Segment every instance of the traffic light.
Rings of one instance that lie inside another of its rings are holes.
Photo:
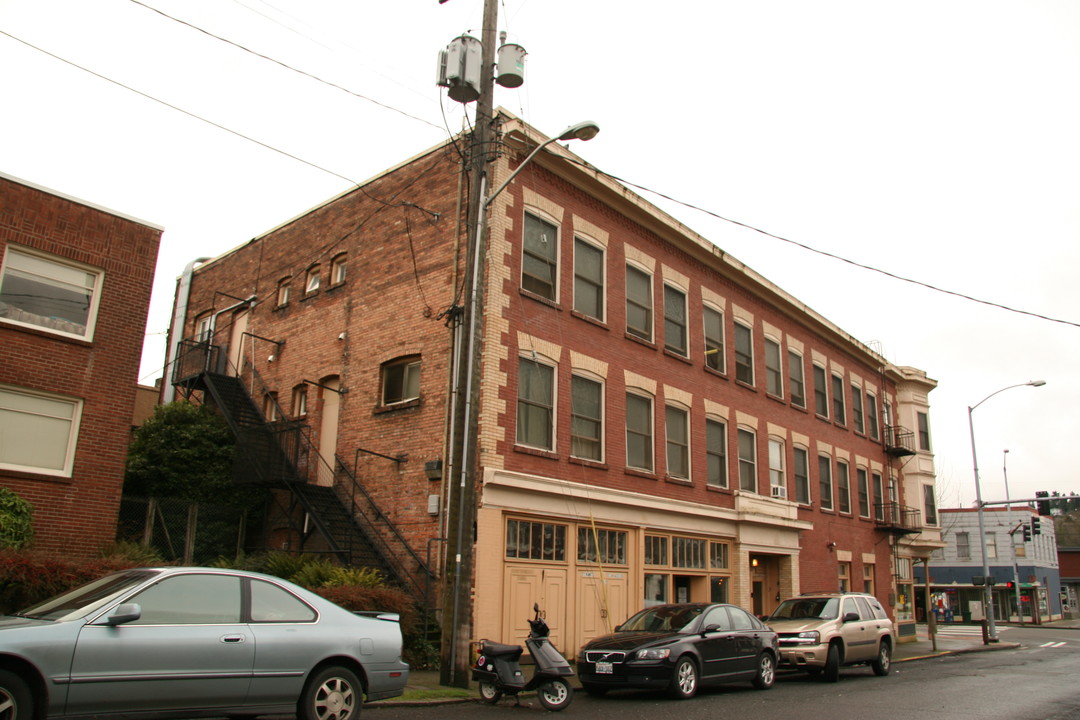
[[[1032,535],[1037,536],[1041,534],[1041,518],[1037,517],[1033,517],[1031,521],[1031,529]]]
[[[1006,585],[1007,589],[1011,590],[1015,589],[1015,583],[1012,581],[1007,581]]]
[[[1022,528],[1023,532],[1023,538],[1024,542],[1030,542],[1032,535],[1032,527],[1025,523]]]
[[[1051,515],[1049,499],[1044,500],[1037,500],[1037,506],[1038,514],[1042,516],[1047,516]],[[1035,491],[1035,498],[1049,498],[1049,492],[1047,491]]]

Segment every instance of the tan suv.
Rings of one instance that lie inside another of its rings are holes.
[[[895,639],[894,626],[881,604],[874,596],[864,593],[808,593],[784,601],[764,621],[778,633],[781,656],[780,667],[805,670],[813,675],[821,674],[826,682],[838,681],[840,666],[868,664],[877,676],[889,674]]]

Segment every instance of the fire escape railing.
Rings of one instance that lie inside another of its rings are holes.
[[[914,534],[922,531],[921,514],[918,509],[901,505],[896,502],[875,503],[875,523],[878,528],[899,534]]]
[[[267,480],[276,475],[271,485],[282,485],[295,494],[294,484],[312,485],[330,484],[338,500],[362,530],[363,537],[375,547],[383,562],[393,569],[400,581],[409,585],[415,597],[426,599],[434,573],[412,548],[389,517],[381,510],[372,496],[352,471],[335,455],[333,468],[321,455],[306,423],[286,420],[268,421],[254,398],[262,398],[272,406],[275,418],[284,418],[285,414],[263,379],[250,363],[235,378],[243,384],[265,430],[272,434],[275,446],[285,459],[286,468],[273,472],[263,468],[259,474]],[[194,387],[203,375],[227,375],[227,359],[219,346],[193,340],[183,340],[177,356],[173,380],[176,385]],[[227,417],[239,441],[248,431]],[[332,542],[330,530],[323,528],[322,533]]]

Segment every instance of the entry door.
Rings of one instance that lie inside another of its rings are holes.
[[[249,311],[245,310],[234,315],[230,336],[228,351],[229,365],[226,371],[228,375],[234,376],[239,375],[242,366],[245,334],[248,330]]]
[[[605,572],[602,577],[598,570],[580,572],[577,581],[577,608],[576,612],[577,624],[573,645],[565,649],[573,654],[583,645],[594,638],[613,632],[615,627],[629,617],[627,574],[622,572]]]
[[[566,620],[567,572],[565,568],[525,568],[508,566],[506,570],[503,615],[503,642],[522,645],[529,632],[529,620],[533,618],[533,605],[537,603],[551,631],[550,642],[560,651],[564,650],[566,635]]]
[[[322,459],[318,466],[317,483],[322,486],[333,486],[339,419],[339,396],[340,380],[336,377],[322,379],[320,390],[322,397],[322,413],[320,425],[319,446],[319,453]]]

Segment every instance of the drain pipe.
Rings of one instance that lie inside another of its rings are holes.
[[[161,404],[167,404],[175,399],[176,391],[169,379],[172,367],[176,359],[178,345],[182,336],[183,326],[189,300],[192,278],[195,265],[209,261],[211,257],[199,257],[186,265],[178,281],[177,291],[174,301],[173,316],[168,335],[167,345],[166,360],[163,371],[161,399]]]

